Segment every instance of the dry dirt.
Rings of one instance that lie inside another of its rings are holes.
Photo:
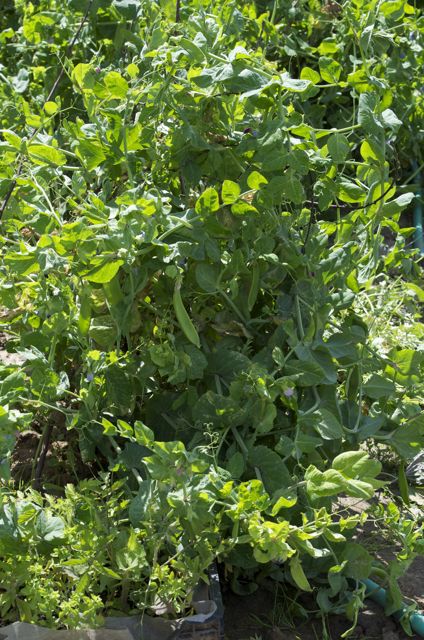
[[[9,352],[6,348],[8,337],[5,333],[0,332],[0,365],[6,365],[4,366],[13,365],[20,365],[23,363],[23,359],[21,355],[16,353]]]

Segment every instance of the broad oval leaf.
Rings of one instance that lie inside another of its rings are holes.
[[[60,166],[66,164],[66,157],[63,152],[51,146],[37,143],[33,143],[28,146],[28,153],[31,160],[37,164],[44,165],[49,165]]]
[[[198,199],[195,206],[195,209],[198,214],[202,216],[218,211],[220,207],[219,202],[219,197],[217,192],[214,188],[210,187],[205,190]]]
[[[124,260],[97,260],[97,264],[96,264],[89,270],[84,271],[81,275],[87,280],[91,282],[104,284],[110,282],[114,278],[118,271],[120,267],[124,264]]]

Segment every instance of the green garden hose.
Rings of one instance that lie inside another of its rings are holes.
[[[387,594],[386,590],[370,579],[365,579],[361,581],[366,586],[366,596],[381,606],[385,608],[387,600]],[[424,615],[419,613],[414,613],[410,615],[409,620],[413,632],[419,636],[424,638]],[[405,613],[407,606],[406,606],[392,614],[396,620],[400,620]]]

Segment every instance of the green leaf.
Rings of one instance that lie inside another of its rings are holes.
[[[72,81],[82,90],[87,89],[93,89],[95,82],[95,76],[93,67],[89,64],[83,63],[79,63],[73,70],[71,76]]]
[[[267,447],[262,445],[258,445],[249,450],[249,463],[254,467],[259,469],[265,488],[271,495],[275,492],[287,487],[291,485],[291,477],[287,468],[281,457],[274,451]]]
[[[344,202],[348,202],[355,203],[363,201],[366,193],[363,187],[348,179],[341,176],[338,181],[339,189],[338,193],[338,197]]]
[[[155,439],[153,431],[143,423],[140,421],[136,421],[134,424],[134,433],[137,443],[146,447],[150,448]]]
[[[363,159],[367,162],[371,162],[375,160],[380,161],[384,161],[384,155],[381,150],[376,143],[372,140],[365,140],[360,147],[360,152]]]
[[[379,461],[371,459],[367,453],[363,451],[349,451],[338,455],[333,459],[332,467],[350,478],[359,478],[374,477],[378,476],[381,471],[382,466]]]
[[[202,216],[218,211],[220,207],[219,201],[219,197],[217,192],[214,188],[210,187],[205,190],[198,199],[195,206],[196,213]]]
[[[318,48],[318,52],[322,55],[329,54],[333,54],[338,52],[340,48],[340,45],[332,39],[330,38],[326,38],[321,41],[321,42]]]
[[[137,495],[131,500],[129,507],[129,518],[131,523],[135,528],[139,528],[145,520],[149,505],[152,496],[151,491],[151,480],[144,480],[140,483]]]
[[[330,440],[341,439],[344,434],[343,427],[338,418],[330,411],[324,408],[321,408],[310,415],[310,419],[313,423],[315,429],[324,440]]]
[[[387,398],[394,395],[396,390],[395,385],[392,380],[386,378],[382,376],[377,374],[373,374],[369,380],[364,384],[363,389],[365,394],[374,399]]]
[[[53,101],[49,101],[45,103],[43,108],[47,115],[51,116],[55,114],[56,114],[59,109],[58,105],[54,102]]]
[[[215,375],[218,375],[228,381],[232,380],[236,376],[251,365],[250,359],[244,354],[234,350],[230,350],[222,346],[218,346],[215,351],[208,355],[208,370]]]
[[[251,312],[256,302],[259,291],[260,279],[260,269],[259,264],[255,263],[252,268],[252,278],[250,286],[248,295],[247,304],[249,312]]]
[[[116,8],[119,13],[129,20],[133,20],[136,19],[141,6],[141,0],[113,0],[112,5]]]
[[[64,538],[65,528],[65,523],[60,517],[49,515],[48,512],[40,511],[36,519],[35,527],[35,531],[38,537],[43,541],[56,543]]]
[[[201,63],[206,58],[205,54],[200,47],[199,47],[193,42],[187,38],[181,37],[179,43],[182,48],[189,55],[191,59]]]
[[[78,328],[82,335],[86,335],[89,331],[91,319],[91,308],[90,297],[89,293],[82,291],[80,298],[80,310],[78,320]]]
[[[319,365],[319,364],[313,361],[289,360],[285,367],[285,373],[290,376],[296,376],[297,383],[301,386],[309,386],[316,385],[321,383],[324,375],[323,370]]]
[[[389,216],[397,214],[404,210],[412,201],[415,197],[415,194],[411,192],[406,193],[402,194],[395,199],[389,202],[384,203],[381,211],[384,216]]]
[[[33,253],[29,254],[20,254],[11,252],[11,253],[5,255],[4,261],[14,272],[24,276],[40,271],[40,266],[37,260],[37,258]]]
[[[105,75],[104,80],[105,85],[108,91],[110,97],[114,99],[121,99],[125,98],[128,92],[129,88],[127,81],[116,71],[111,71]]]
[[[44,165],[49,165],[60,166],[66,164],[66,157],[63,152],[53,147],[47,145],[36,143],[31,143],[28,147],[28,153],[31,160],[37,164]]]
[[[268,181],[263,175],[256,171],[252,171],[249,175],[247,179],[247,183],[250,189],[255,190],[260,190],[263,185],[268,184]]]
[[[21,68],[15,77],[11,77],[11,83],[15,92],[19,94],[23,94],[27,90],[30,83],[30,75],[27,69]]]
[[[80,139],[75,151],[77,156],[83,163],[90,172],[97,167],[107,158],[100,142],[96,140]]]
[[[299,430],[295,438],[295,443],[297,450],[303,453],[310,453],[314,451],[317,447],[321,446],[322,442],[321,438],[320,438],[315,435],[307,434],[300,430]]]
[[[221,193],[222,200],[224,204],[231,204],[235,202],[238,198],[241,192],[241,190],[238,184],[230,180],[224,180]]]
[[[108,436],[114,436],[118,435],[118,431],[115,425],[110,421],[105,418],[102,418],[102,421],[103,433]]]
[[[89,337],[93,340],[103,349],[107,351],[111,350],[115,344],[116,336],[116,324],[110,315],[102,315],[92,318],[89,330]]]
[[[307,492],[313,499],[341,494],[345,494],[354,497],[369,499],[374,495],[376,489],[385,485],[375,477],[381,472],[381,463],[372,459],[363,451],[352,451],[341,454],[334,459],[332,468],[322,472],[313,466],[308,467],[305,476],[307,483]]]
[[[275,503],[272,508],[271,515],[275,517],[283,508],[290,508],[294,506],[297,502],[297,495],[289,497],[284,496],[280,496]]]
[[[381,7],[381,11],[384,16],[389,17],[400,19],[403,16],[408,5],[405,6],[405,2],[401,0],[389,0],[382,3]]]
[[[133,406],[133,387],[131,383],[131,379],[125,369],[116,364],[108,367],[105,373],[106,391],[110,404],[109,410],[110,409],[115,406],[118,410],[118,415],[125,415],[129,413]]]
[[[406,289],[408,293],[412,293],[412,295],[416,296],[417,300],[422,303],[424,302],[424,290],[415,283],[407,283],[406,285]]]
[[[385,109],[381,114],[381,120],[384,125],[392,130],[397,131],[403,123],[396,115],[391,109]]]
[[[340,494],[346,489],[346,481],[340,473],[331,469],[324,472],[319,471],[317,468],[311,465],[306,470],[305,476],[307,492],[313,500],[318,497],[327,497]]]
[[[372,557],[362,544],[351,542],[347,542],[345,548],[341,555],[341,562],[347,562],[343,570],[343,574],[350,578],[357,580],[363,580],[370,575],[372,566]]]
[[[245,215],[249,213],[258,213],[257,209],[253,206],[246,202],[237,202],[231,205],[231,210],[234,215]]]
[[[334,162],[339,163],[343,163],[348,155],[350,151],[350,147],[349,142],[345,135],[337,133],[330,136],[327,142],[328,149],[330,156]]]
[[[241,477],[245,470],[246,465],[244,457],[240,452],[235,452],[230,458],[227,463],[226,467],[231,474],[232,477],[238,479]]]
[[[319,83],[321,79],[320,74],[316,71],[309,67],[303,67],[301,71],[300,78],[305,80],[309,80],[314,85]]]
[[[217,78],[218,81],[222,81],[223,83],[227,91],[234,93],[241,93],[246,96],[259,94],[262,88],[267,84],[268,80],[262,73],[246,67],[247,61],[240,59],[241,60],[236,60],[230,65],[225,65],[226,67],[231,65],[231,71],[224,71],[222,80]]]
[[[297,204],[301,204],[305,198],[305,195],[302,183],[296,174],[294,170],[288,170],[282,178],[282,182],[283,194],[284,199]]]
[[[120,267],[124,264],[124,260],[109,260],[102,258],[97,258],[92,261],[92,268],[81,273],[84,278],[90,282],[99,283],[108,283],[115,277]]]
[[[375,94],[365,92],[360,95],[358,107],[358,123],[361,124],[365,132],[371,135],[379,136],[385,131],[377,116],[376,112],[378,105],[378,100]]]
[[[420,380],[420,368],[424,360],[424,352],[419,352],[412,349],[403,349],[399,350],[393,350],[389,353],[389,357],[391,364],[386,366],[385,374],[395,382],[402,385],[417,384]]]
[[[296,93],[302,93],[306,91],[311,85],[311,81],[308,79],[295,79],[291,78],[288,74],[283,74],[281,78],[281,86],[284,90]]]
[[[217,266],[206,263],[199,263],[196,267],[195,273],[196,279],[200,287],[205,291],[211,293],[217,290],[217,286],[219,275],[219,269]]]
[[[321,77],[325,82],[330,83],[338,83],[341,73],[342,68],[340,64],[332,58],[325,56],[321,56],[319,59],[319,68]]]
[[[390,435],[388,442],[398,453],[402,457],[407,460],[412,458],[420,452],[424,447],[424,414],[421,413],[400,426],[394,431]]]
[[[133,79],[137,77],[139,73],[139,68],[136,64],[132,63],[131,63],[126,67],[126,71],[132,80]]]
[[[117,430],[120,437],[132,439],[134,434],[133,427],[125,421],[121,419],[117,419]],[[121,369],[118,365],[114,364],[109,367],[105,374],[106,376],[109,371],[113,371],[112,380],[115,373],[116,369],[120,374],[123,370],[127,377],[127,373],[121,366]],[[128,405],[126,402],[123,406]],[[127,407],[124,411],[127,412]]]
[[[5,140],[9,143],[10,147],[10,151],[15,149],[18,151],[20,150],[22,145],[22,141],[20,137],[15,133],[14,132],[9,130],[3,129],[1,132]]]

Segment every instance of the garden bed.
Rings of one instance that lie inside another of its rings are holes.
[[[0,628],[0,637],[5,640],[145,640],[224,640],[224,612],[218,574],[214,564],[209,571],[209,585],[199,584],[193,595],[193,607],[194,611],[191,616],[174,620],[150,616],[146,614],[126,617],[122,616],[106,618],[102,627],[86,630],[56,630],[36,625],[19,622]]]
[[[401,577],[423,553],[423,525],[414,504],[407,464],[424,446],[424,342],[422,268],[419,237],[408,221],[420,226],[424,98],[419,70],[424,68],[423,9],[405,0],[290,1],[286,0],[5,0],[0,11],[0,616],[4,625],[18,621],[47,628],[46,635],[104,627],[111,618],[131,618],[137,627],[144,613],[164,625],[194,615],[193,594],[208,583],[211,562],[218,561],[225,590],[229,635],[242,611],[229,592],[253,593],[274,634],[288,622],[345,615],[369,633],[364,616],[365,579],[384,582],[394,612],[402,604]],[[205,628],[186,621],[172,631],[183,636],[204,634],[206,640],[222,635],[220,612]],[[396,558],[383,554],[382,539],[390,541]],[[264,609],[265,591],[271,584],[272,606]]]
[[[225,599],[226,607],[225,623],[226,637],[230,640],[284,640],[316,640],[326,637],[323,628],[323,622],[311,615],[308,620],[290,619],[282,606],[275,606],[275,595],[272,590],[268,590],[262,588],[259,592],[250,596],[242,597],[228,593]],[[411,638],[418,640],[419,636],[408,636],[393,619],[385,615],[381,607],[371,601],[367,600],[359,615],[357,627],[349,637],[353,640],[405,640]],[[351,626],[344,615],[329,615],[325,621],[328,637],[333,640],[339,640],[342,636]],[[417,594],[423,594],[423,582],[422,573],[424,568],[422,560],[417,560],[411,568],[408,584],[408,592],[419,601]]]

